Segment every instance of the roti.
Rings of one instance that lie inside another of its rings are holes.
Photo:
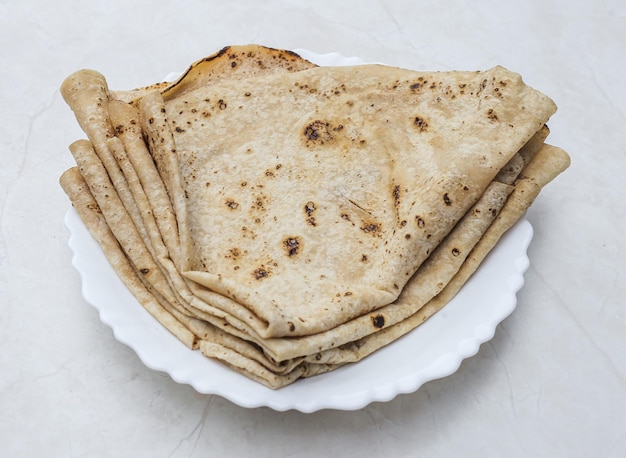
[[[79,166],[65,173],[60,182],[115,269],[145,308],[188,346],[274,388],[357,361],[414,328],[446,304],[477,267],[505,230],[518,220],[540,189],[569,165],[569,157],[562,150],[543,144],[548,132],[545,124],[556,108],[550,99],[524,84],[519,76],[499,66],[486,72],[422,73],[376,65],[333,68],[320,68],[290,52],[251,46],[230,47],[195,63],[175,83],[160,83],[132,91],[109,91],[104,76],[92,71],[79,71],[64,82],[62,92],[89,138],[70,146]]]
[[[522,84],[520,78],[499,67],[485,72],[427,74],[374,65],[343,68],[316,68],[205,87],[161,104],[155,92],[140,102],[143,126],[157,155],[179,163],[166,166],[171,192],[180,201],[175,205],[182,245],[187,250],[182,271],[188,279],[241,303],[258,319],[254,329],[264,337],[297,336],[322,332],[394,301],[415,271],[480,196],[499,171],[544,124],[555,109],[551,100]],[[233,125],[237,127],[237,135],[220,135]],[[518,105],[528,107],[518,114]]]

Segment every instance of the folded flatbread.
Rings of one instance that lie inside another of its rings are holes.
[[[556,108],[550,99],[523,84],[519,76],[499,67],[486,72],[421,73],[375,65],[322,69],[290,52],[250,46],[228,48],[196,63],[175,83],[161,83],[133,91],[109,92],[103,75],[90,71],[77,72],[63,83],[62,92],[90,140],[71,145],[78,167],[67,172],[60,181],[83,219],[128,287],[159,321],[190,346],[273,388],[356,361],[418,326],[455,294],[505,230],[521,216],[538,191],[570,163],[563,150],[542,144],[548,132],[544,125]]]
[[[341,68],[317,68],[206,86],[165,102],[157,91],[149,94],[139,102],[144,127],[156,156],[170,165],[162,168],[175,202],[181,245],[185,253],[180,270],[188,278],[245,306],[241,319],[253,314],[249,324],[263,337],[298,336],[322,332],[394,301],[410,277],[480,196],[495,176],[522,146],[542,127],[555,109],[551,100],[524,85],[519,77],[499,67],[486,72],[419,73],[376,65]]]

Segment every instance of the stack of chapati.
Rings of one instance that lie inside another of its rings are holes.
[[[358,360],[414,329],[446,304],[456,294],[505,231],[520,218],[542,188],[569,165],[569,157],[561,149],[545,144],[548,118],[557,110],[552,100],[525,85],[519,76],[501,67],[482,72],[419,72],[380,65],[319,67],[293,53],[259,46],[232,46],[193,64],[178,80],[131,91],[110,91],[102,74],[84,69],[68,77],[60,89],[87,137],[69,146],[78,164],[63,174],[60,182],[87,228],[101,245],[109,261],[139,302],[185,344],[274,389]]]

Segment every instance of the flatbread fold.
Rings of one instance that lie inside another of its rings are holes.
[[[411,275],[480,196],[494,176],[537,131],[555,110],[552,101],[521,84],[516,76],[501,68],[479,73],[423,74],[375,65],[343,68],[315,68],[301,72],[249,78],[241,82],[205,87],[151,108],[149,116],[160,131],[154,142],[162,145],[175,144],[181,187],[172,193],[185,197],[186,217],[178,218],[189,236],[186,277],[243,304],[261,320],[255,329],[264,337],[298,336],[321,332],[394,301]],[[219,135],[231,125],[238,126],[237,136]],[[529,107],[520,114],[512,108],[522,104]],[[160,140],[163,131],[171,133],[166,142]],[[279,109],[289,107],[284,117]],[[283,288],[287,277],[291,288]],[[271,117],[272,123],[258,122]]]
[[[159,83],[131,91],[110,91],[103,75],[88,69],[66,78],[60,90],[87,136],[69,146],[78,164],[63,175],[60,183],[116,271],[140,302],[169,330],[189,346],[270,387],[275,388],[355,362],[417,327],[457,293],[505,231],[521,217],[539,191],[569,165],[569,157],[561,149],[544,144],[548,131],[546,123],[557,108],[549,98],[524,84],[520,76],[499,66],[484,72],[420,72],[378,65],[350,67],[320,67],[290,52],[251,45],[227,48],[195,63],[174,83]]]

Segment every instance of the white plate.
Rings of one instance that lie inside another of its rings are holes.
[[[65,221],[70,233],[69,245],[74,254],[72,262],[82,278],[82,292],[85,300],[98,310],[102,321],[113,329],[116,339],[132,348],[147,367],[168,373],[175,381],[193,386],[198,392],[220,395],[243,407],[266,406],[279,411],[294,409],[304,412],[311,412],[323,409],[355,410],[375,401],[387,401],[402,393],[414,392],[426,382],[449,375],[456,371],[462,360],[475,354],[480,345],[493,337],[496,326],[513,311],[516,305],[516,293],[524,284],[523,274],[530,265],[526,252],[533,235],[532,225],[524,218],[506,233],[465,286],[446,307],[412,332],[356,364],[348,365],[326,374],[302,380],[279,390],[271,390],[184,346],[145,311],[123,284],[108,263],[98,244],[91,237],[73,208],[66,215]],[[343,57],[338,54],[317,55],[303,50],[295,50],[303,56],[321,65],[351,65],[363,63],[360,59]]]

